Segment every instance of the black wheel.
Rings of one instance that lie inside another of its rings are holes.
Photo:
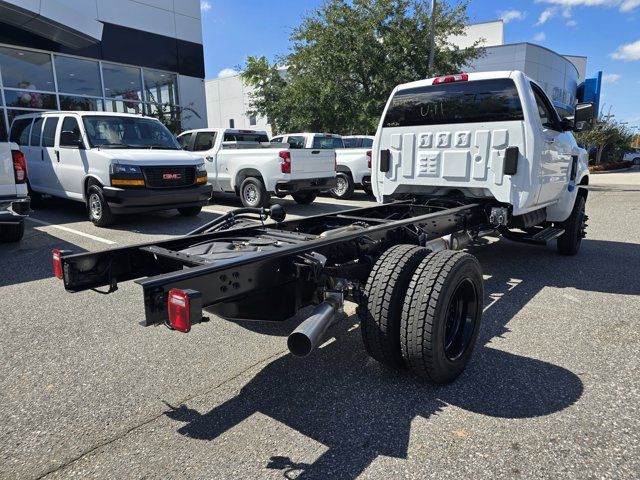
[[[566,231],[557,240],[557,246],[558,252],[562,255],[575,255],[578,253],[582,240],[586,235],[586,222],[585,207],[586,201],[583,195],[577,195],[570,217],[560,225]]]
[[[368,354],[377,361],[392,368],[400,368],[404,366],[400,346],[400,323],[403,303],[408,285],[416,268],[428,253],[426,249],[412,245],[396,245],[385,251],[375,264],[370,274],[359,302],[358,311],[363,341]]]
[[[8,224],[0,226],[0,240],[3,242],[16,242],[20,241],[23,237],[24,233],[24,221],[14,224]]]
[[[265,207],[269,206],[269,195],[265,188],[264,184],[260,178],[252,177],[247,177],[242,183],[240,189],[240,196],[242,204],[246,207],[250,207],[254,208]]]
[[[185,207],[179,208],[177,209],[180,214],[187,217],[194,216],[198,215],[201,212],[202,208],[201,206],[193,206],[191,207]]]
[[[293,199],[299,204],[303,204],[304,205],[312,203],[316,198],[318,194],[314,191],[307,191],[305,192],[299,192],[292,194]]]
[[[104,197],[102,189],[97,185],[91,185],[87,191],[87,209],[89,218],[93,224],[99,227],[107,227],[113,224],[115,220],[115,216],[112,212],[107,202]]]
[[[400,332],[402,356],[407,366],[414,374],[436,384],[445,384],[451,382],[461,374],[470,359],[481,322],[483,295],[483,279],[480,265],[475,257],[467,253],[446,250],[433,253],[426,257],[416,269],[411,279],[403,307]]]
[[[336,187],[330,190],[329,192],[332,197],[338,199],[348,199],[352,197],[355,187],[353,179],[349,173],[341,172],[337,172],[336,179],[337,183]]]

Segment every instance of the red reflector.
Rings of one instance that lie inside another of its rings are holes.
[[[169,291],[168,298],[168,309],[169,321],[171,328],[183,332],[189,332],[191,327],[190,306],[190,298],[184,291],[177,289],[173,289]]]
[[[366,156],[368,157],[367,162],[368,169],[369,168],[371,168],[372,160],[372,151],[370,150],[366,152]]]
[[[279,152],[279,157],[283,160],[281,163],[281,173],[286,174],[290,174],[291,172],[291,156],[290,152],[286,151],[283,151]]]
[[[16,184],[22,184],[26,182],[27,178],[27,168],[26,161],[24,155],[21,151],[16,150],[12,150],[12,155],[14,171],[15,181]]]
[[[63,272],[61,258],[62,258],[62,254],[60,250],[54,249],[52,252],[53,268],[54,274],[58,279],[63,279]]]
[[[449,83],[463,81],[468,81],[468,74],[458,74],[454,75],[450,75],[446,76],[438,77],[434,79],[432,85],[434,85],[444,83]]]

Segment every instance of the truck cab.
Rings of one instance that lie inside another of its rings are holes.
[[[564,222],[571,213],[580,186],[588,183],[587,152],[576,144],[572,131],[585,128],[593,113],[587,104],[577,105],[575,118],[561,118],[542,88],[520,71],[504,71],[453,75],[423,80],[397,86],[390,96],[379,124],[373,147],[373,190],[379,202],[407,196],[460,196],[482,199],[494,199],[508,207],[508,218],[530,215],[537,221]],[[586,189],[580,193],[586,197]]]

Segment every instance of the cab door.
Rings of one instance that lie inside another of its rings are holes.
[[[74,199],[83,200],[83,182],[85,174],[89,168],[85,146],[77,116],[65,116],[62,121],[62,125],[58,133],[58,148],[54,152],[57,158],[57,176],[63,192],[63,196]]]

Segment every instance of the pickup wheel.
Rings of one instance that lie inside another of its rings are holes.
[[[296,203],[304,205],[311,204],[316,198],[318,194],[314,191],[302,191],[304,192],[299,192],[292,194],[292,196]]]
[[[107,227],[113,224],[115,220],[115,216],[112,212],[107,202],[104,197],[102,189],[97,185],[91,185],[87,191],[87,209],[89,218],[93,224],[99,227]]]
[[[483,301],[483,279],[480,265],[475,257],[467,253],[445,250],[430,254],[422,261],[413,274],[403,306],[400,332],[402,356],[406,364],[412,373],[433,383],[442,384],[450,383],[461,374],[470,359],[479,330],[481,321]]]
[[[183,216],[189,217],[198,215],[201,212],[202,208],[201,206],[194,206],[190,207],[182,207],[177,209],[179,213]]]
[[[404,364],[401,352],[400,337],[401,314],[406,292],[415,269],[429,252],[424,248],[411,245],[397,245],[386,250],[373,267],[361,296],[358,308],[362,336],[365,348],[369,355],[382,364],[392,368],[402,368]]]
[[[582,240],[586,235],[586,223],[585,206],[586,202],[584,196],[577,195],[570,217],[561,225],[565,231],[557,240],[557,246],[558,252],[562,255],[572,256],[578,253]]]
[[[265,188],[264,184],[261,179],[254,177],[247,177],[242,183],[240,189],[240,196],[242,204],[246,207],[250,207],[254,208],[265,207],[269,206],[269,195]]]
[[[13,224],[8,224],[0,226],[0,240],[3,242],[16,242],[20,241],[23,237],[24,233],[24,221],[20,221],[19,223]]]
[[[343,172],[338,172],[336,176],[337,185],[329,191],[330,195],[334,198],[339,199],[348,199],[352,197],[354,191],[355,185],[353,180],[350,174]]]

